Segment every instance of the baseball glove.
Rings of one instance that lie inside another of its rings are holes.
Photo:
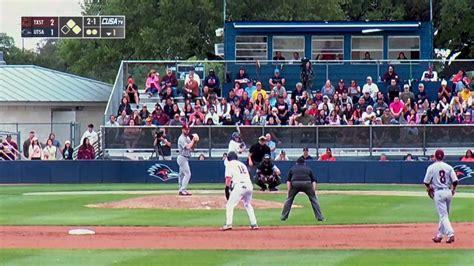
[[[198,142],[200,139],[198,134],[197,133],[193,133],[195,134],[192,134],[193,138],[194,141]]]
[[[431,186],[429,189],[427,189],[428,196],[432,199],[434,198],[434,190]]]

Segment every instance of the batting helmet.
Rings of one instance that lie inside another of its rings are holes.
[[[436,160],[440,160],[439,161],[443,160],[444,156],[444,151],[440,149],[439,149],[435,151],[435,156]]]
[[[228,153],[227,156],[227,160],[230,161],[234,160],[238,160],[238,155],[234,152],[232,151]]]
[[[232,135],[232,139],[236,141],[240,140],[240,133],[238,132],[233,132]]]

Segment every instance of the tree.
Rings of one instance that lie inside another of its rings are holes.
[[[130,1],[122,0],[110,0],[106,2],[88,1],[84,3],[84,13],[89,15],[106,14],[120,14],[126,16],[126,39],[122,40],[66,40],[60,46],[61,54],[68,63],[69,71],[113,83],[120,60],[141,59],[145,60],[158,59],[186,59],[192,56],[196,56],[201,59],[206,58],[206,52],[212,50],[215,40],[214,30],[219,26],[220,14],[211,1],[205,0],[182,1],[162,0],[158,1],[140,0],[135,1],[130,6]]]
[[[296,1],[274,0],[261,0],[257,1],[251,0],[243,0],[239,1],[228,1],[228,20],[254,21],[261,20],[263,21],[268,20],[295,21],[300,20],[341,20],[345,17],[341,7],[343,0],[326,1],[324,0],[304,0]]]
[[[406,15],[404,1],[390,0],[346,0],[341,5],[344,12],[346,16],[347,20],[384,20],[388,21],[399,20],[403,20]]]
[[[474,25],[474,3],[469,0],[441,0],[441,6],[440,11],[437,15],[439,19],[438,33],[435,39],[435,46],[438,47],[449,48],[453,49],[457,47],[467,39],[471,39],[471,43],[474,36],[472,29],[472,25]],[[474,58],[474,49],[471,49],[470,58]]]

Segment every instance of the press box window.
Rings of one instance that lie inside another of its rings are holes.
[[[398,59],[400,53],[404,53],[406,58],[411,59],[420,59],[420,40],[419,36],[388,36],[388,55],[389,59]]]
[[[236,36],[235,53],[236,51],[236,60],[267,60],[267,36]]]
[[[282,56],[287,60],[292,60],[293,58],[293,53],[298,51],[300,58],[304,57],[305,43],[304,37],[302,36],[274,36],[273,39],[273,52],[272,59],[275,55],[275,52],[281,52]]]
[[[372,60],[379,60],[383,59],[383,36],[353,36],[352,39],[351,48],[351,52],[352,60],[364,60],[367,52],[369,53]]]
[[[344,60],[344,36],[312,36],[312,59],[317,60]]]

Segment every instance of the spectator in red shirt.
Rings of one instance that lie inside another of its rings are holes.
[[[166,85],[167,86],[171,87],[173,92],[173,96],[174,98],[177,94],[177,91],[178,81],[176,77],[176,76],[170,68],[167,69],[167,74],[164,76],[162,80]]]
[[[153,124],[158,125],[168,125],[170,118],[164,113],[160,104],[156,104],[155,109],[152,113]]]
[[[314,102],[310,105],[312,106],[308,109],[307,114],[311,116],[316,116],[319,112],[317,104]]]
[[[11,135],[7,135],[6,138],[0,146],[3,145],[4,149],[3,152],[5,161],[6,160],[15,160],[19,159],[19,155],[20,155],[18,151],[18,147],[15,141],[12,140],[12,136]],[[0,150],[1,152],[1,148]]]
[[[205,114],[202,112],[201,107],[202,106],[197,105],[199,106],[195,106],[194,112],[189,116],[189,121],[191,125],[197,124],[195,123],[199,121],[202,123],[205,121]]]
[[[189,75],[189,79],[184,88],[183,89],[184,97],[188,99],[194,99],[194,98],[199,96],[199,84],[197,80],[195,80],[193,75]]]
[[[327,148],[325,153],[321,155],[319,160],[322,161],[336,161],[336,159],[332,154],[332,152],[330,148]]]
[[[384,73],[382,80],[384,82],[387,84],[389,84],[390,83],[392,79],[395,79],[398,84],[399,78],[399,77],[395,71],[393,65],[389,65],[388,68],[387,72]]]
[[[89,139],[86,137],[85,139],[84,137],[83,143],[79,148],[77,156],[78,161],[79,160],[91,160],[95,159],[95,152],[94,148],[90,143]]]
[[[440,100],[444,97],[446,97],[446,99],[451,99],[452,93],[451,89],[447,86],[447,82],[446,80],[442,80],[441,82],[441,86],[438,91],[438,100]]]
[[[404,103],[397,97],[395,97],[394,100],[395,101],[391,103],[389,107],[390,107],[390,110],[393,117],[397,120],[399,119],[403,111],[404,105]]]
[[[472,150],[468,149],[466,152],[465,156],[461,157],[461,161],[464,162],[474,162],[474,156]]]

